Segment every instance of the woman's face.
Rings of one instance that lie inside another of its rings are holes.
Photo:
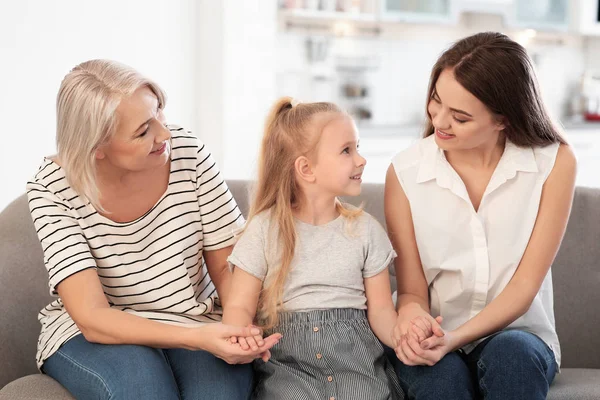
[[[169,160],[170,150],[170,132],[165,125],[165,119],[162,111],[158,106],[158,99],[149,87],[141,87],[130,96],[123,98],[116,110],[118,123],[114,134],[107,144],[100,146],[96,153],[98,159],[107,161],[113,166],[124,170],[133,172],[156,168],[165,164]]]
[[[452,69],[448,68],[443,70],[438,78],[428,104],[428,112],[434,129],[435,139],[439,147],[444,150],[466,150],[497,143],[499,135],[504,128],[498,117],[491,113],[481,101],[457,82]]]

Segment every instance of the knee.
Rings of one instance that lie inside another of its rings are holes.
[[[227,374],[223,377],[229,381],[224,382],[223,399],[249,399],[252,393],[254,385],[254,376],[252,364],[245,364],[241,365],[228,365]]]
[[[482,369],[499,368],[504,369],[509,368],[513,369],[526,370],[538,369],[542,371],[547,369],[549,363],[553,361],[547,348],[544,342],[536,336],[528,332],[516,330],[512,330],[497,334],[486,346],[477,365]]]
[[[106,381],[111,393],[110,400],[125,399],[179,399],[178,389],[171,370],[160,350],[144,346],[128,345],[122,345],[123,357],[113,361],[113,368]]]
[[[420,366],[416,367],[405,367],[401,368],[397,371],[403,390],[408,394],[410,398],[423,399],[456,398],[456,399],[473,398],[473,385],[469,370],[466,364],[457,353],[451,353],[447,355],[435,365],[431,367]]]

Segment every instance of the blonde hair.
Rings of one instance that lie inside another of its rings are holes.
[[[269,275],[265,281],[259,300],[257,317],[259,325],[268,330],[278,324],[278,314],[283,302],[283,291],[295,250],[297,236],[292,209],[300,201],[301,191],[295,177],[295,160],[300,156],[310,156],[316,149],[324,126],[317,123],[315,116],[322,113],[346,114],[334,104],[325,102],[296,104],[291,97],[283,97],[274,104],[267,119],[258,162],[258,177],[248,219],[249,221],[259,213],[270,210],[272,228],[277,228],[278,236],[275,244],[279,265],[275,266],[276,272]],[[337,199],[336,208],[341,215],[351,220],[363,213],[361,209],[349,209]]]
[[[132,68],[114,61],[97,59],[84,62],[73,68],[62,81],[57,98],[57,126],[56,141],[58,157],[70,186],[81,196],[88,201],[98,210],[104,211],[100,203],[100,194],[97,185],[95,152],[99,146],[108,142],[114,133],[118,122],[116,110],[123,98],[131,95],[141,87],[147,86],[158,98],[159,108],[164,108],[167,96],[159,86]]]

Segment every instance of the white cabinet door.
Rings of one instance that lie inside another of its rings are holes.
[[[368,161],[362,176],[363,182],[372,182],[381,183],[385,181],[386,172],[390,164],[393,157],[401,151],[409,147],[414,143],[419,140],[418,133],[414,137],[401,135],[394,137],[366,137],[362,136],[360,140],[360,147],[359,152]]]
[[[564,31],[568,30],[571,22],[571,5],[569,0],[515,0],[509,20],[510,25],[518,27],[542,30],[559,31]]]
[[[566,130],[567,141],[572,145],[577,159],[577,178],[576,182],[578,186],[600,187],[600,126],[598,130]]]
[[[577,0],[578,6],[576,13],[577,31],[583,34],[590,35],[600,35],[600,17],[599,12],[600,0]]]
[[[457,16],[453,8],[453,0],[380,0],[381,8],[381,21],[390,21],[416,23],[427,23],[431,22],[448,23],[453,23],[457,21]]]

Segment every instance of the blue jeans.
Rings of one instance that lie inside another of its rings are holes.
[[[467,355],[461,352],[450,353],[433,366],[407,366],[397,359],[392,349],[387,349],[389,358],[393,363],[402,388],[409,399],[423,400],[434,399],[447,399],[458,400],[465,399],[540,400],[545,399],[556,372],[557,366],[553,352],[541,339],[530,333],[517,330],[507,330],[498,333],[486,339]]]
[[[58,381],[77,399],[142,399],[146,400],[195,399],[241,399],[245,400],[250,398],[253,384],[253,374],[251,364],[241,365],[230,365],[207,352],[181,349],[159,349],[135,345],[107,345],[90,343],[80,334],[71,339],[43,363],[43,372]]]

